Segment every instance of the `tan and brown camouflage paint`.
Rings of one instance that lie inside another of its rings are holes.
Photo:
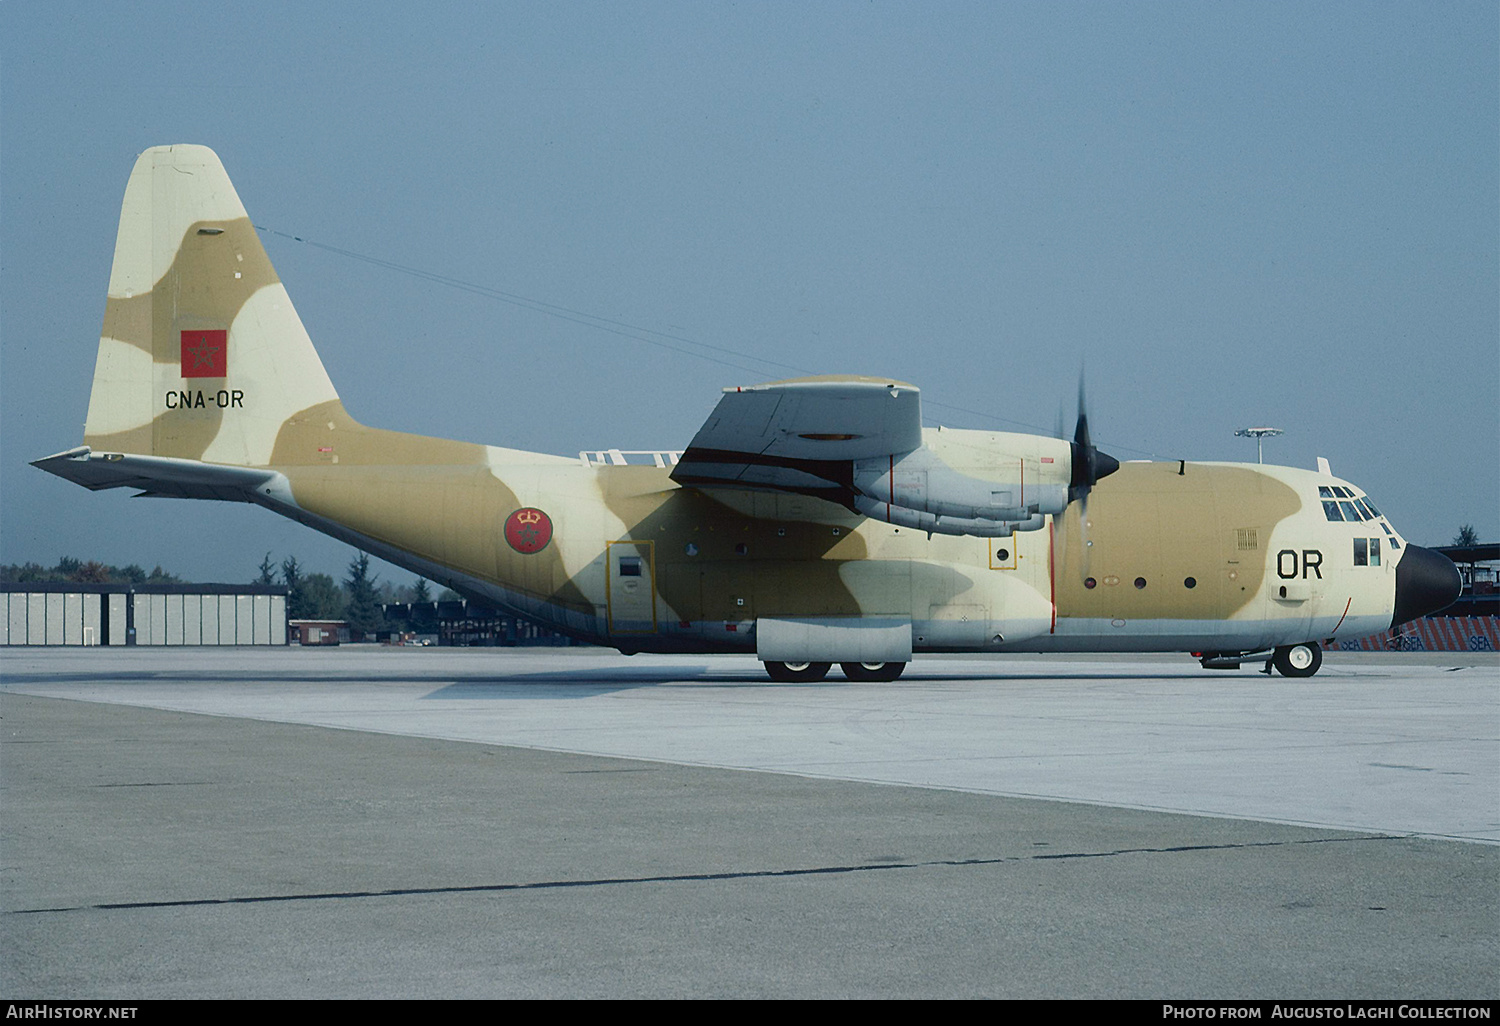
[[[195,329],[228,329],[248,299],[263,287],[280,282],[248,217],[231,220],[195,222],[182,239],[169,269],[148,294],[107,298],[102,336],[137,347],[150,355],[154,364],[177,365],[180,359],[180,332]],[[151,397],[156,414],[149,424],[112,434],[86,435],[83,442],[97,450],[145,453],[189,459],[201,459],[220,430],[225,411],[213,408],[168,411],[159,396]],[[185,379],[184,387],[203,387]]]
[[[1303,503],[1291,487],[1252,468],[1176,463],[1127,463],[1097,486],[1088,501],[1087,534],[1080,531],[1083,504],[1075,502],[1059,520],[1054,531],[1057,615],[1130,620],[1230,619],[1255,599],[1262,587],[1266,564],[1264,550],[1239,550],[1237,529],[1255,528],[1259,539],[1270,539],[1274,526],[1300,511]],[[1087,577],[1096,581],[1094,588],[1085,587]],[[1135,587],[1136,578],[1145,580],[1145,588]],[[1184,585],[1189,577],[1196,582],[1192,589]]]

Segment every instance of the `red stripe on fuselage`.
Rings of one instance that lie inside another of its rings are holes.
[[[1352,595],[1346,603],[1346,608],[1343,615],[1332,633],[1332,634],[1336,634],[1339,628],[1347,617],[1347,614],[1352,604]]]

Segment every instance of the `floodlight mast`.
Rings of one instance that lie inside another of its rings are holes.
[[[1236,430],[1235,435],[1239,437],[1252,437],[1256,439],[1257,445],[1257,464],[1263,464],[1263,438],[1269,436],[1275,436],[1283,434],[1283,429],[1275,427],[1250,427]]]

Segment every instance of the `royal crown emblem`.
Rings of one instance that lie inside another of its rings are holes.
[[[514,511],[507,519],[504,526],[504,534],[507,542],[515,550],[523,554],[532,554],[545,548],[551,540],[553,529],[552,522],[546,513],[539,509],[527,507]]]

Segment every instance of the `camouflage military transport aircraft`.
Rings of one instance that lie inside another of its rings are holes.
[[[126,188],[83,444],[34,465],[91,489],[133,487],[148,495],[253,502],[485,602],[566,634],[626,652],[755,652],[775,680],[818,681],[836,661],[850,680],[891,680],[919,652],[1192,652],[1209,668],[1267,659],[1289,677],[1314,674],[1322,659],[1315,639],[1366,636],[1445,606],[1459,593],[1458,572],[1443,556],[1406,543],[1361,489],[1320,470],[1181,461],[1120,464],[1091,445],[1082,414],[1075,439],[922,426],[918,388],[884,378],[823,376],[729,389],[685,451],[640,454],[606,450],[570,458],[386,431],[357,424],[346,412],[218,157],[204,146],[155,147],[140,155]]]

